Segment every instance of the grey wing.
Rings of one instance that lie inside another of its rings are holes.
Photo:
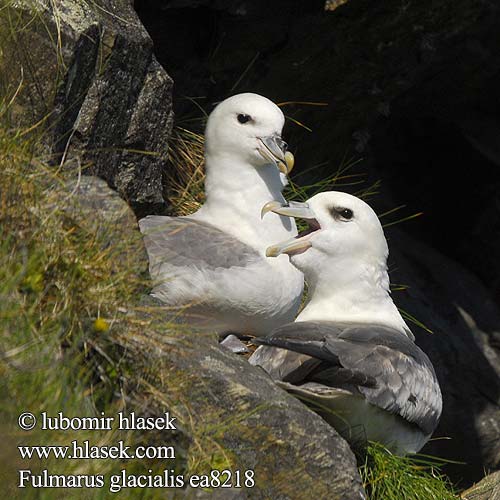
[[[211,224],[184,217],[149,216],[139,221],[139,226],[143,236],[150,263],[150,271],[153,277],[158,276],[164,267],[173,268],[194,267],[200,269],[215,269],[220,268],[243,267],[259,259],[259,253],[253,248],[221,230]]]
[[[297,322],[282,326],[260,341],[265,344],[288,349],[311,356],[324,362],[320,368],[308,374],[307,380],[316,381],[333,387],[347,383],[355,384],[358,390],[370,403],[394,414],[398,414],[419,426],[426,434],[431,434],[437,425],[442,408],[441,393],[433,367],[427,356],[406,336],[397,331],[387,327],[328,322]]]

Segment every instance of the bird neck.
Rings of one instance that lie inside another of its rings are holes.
[[[229,155],[206,155],[206,177],[205,182],[206,202],[197,215],[208,219],[214,224],[226,231],[231,233],[252,246],[258,241],[261,247],[270,246],[278,241],[292,237],[297,234],[295,222],[289,218],[270,213],[261,219],[261,208],[270,200],[285,201],[281,193],[284,186],[275,164],[262,165],[255,168]]]
[[[276,166],[271,164],[253,167],[244,162],[229,155],[206,155],[206,178],[205,183],[206,203],[210,205],[224,203],[227,208],[242,210],[243,206],[247,201],[258,208],[249,214],[253,218],[260,219],[260,211],[263,205],[273,199],[282,198],[283,184]],[[216,168],[212,168],[212,164],[217,164]]]
[[[320,267],[322,272],[311,275],[306,272],[306,281],[308,285],[308,299],[305,306],[295,321],[311,321],[320,319],[328,321],[379,324],[394,328],[406,334],[409,329],[391,298],[389,288],[389,278],[385,262],[364,262],[360,264],[359,260],[353,257],[347,257]]]

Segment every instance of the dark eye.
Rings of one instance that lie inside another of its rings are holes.
[[[334,207],[332,211],[335,218],[336,217],[341,217],[342,219],[349,220],[353,218],[353,212],[351,209],[347,208],[338,207],[338,208]]]
[[[252,119],[250,115],[244,114],[238,114],[237,118],[240,123],[243,124],[247,123],[248,122]]]

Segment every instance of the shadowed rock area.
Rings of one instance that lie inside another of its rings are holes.
[[[476,277],[458,264],[420,242],[406,235],[399,229],[387,231],[391,254],[390,261],[394,267],[390,278],[396,283],[402,283],[408,288],[392,293],[396,304],[431,330],[432,334],[408,321],[416,337],[417,344],[427,353],[433,364],[443,393],[443,413],[433,440],[425,446],[423,452],[457,461],[464,461],[464,465],[446,465],[446,471],[454,477],[483,477],[485,463],[493,470],[500,468],[500,411],[498,403],[500,396],[500,356],[495,346],[500,338],[500,312],[487,290]]]
[[[444,415],[437,435],[452,438],[431,442],[423,451],[467,463],[445,467],[455,480],[466,484],[481,478],[484,470],[500,468],[500,384],[499,380],[500,282],[498,225],[500,210],[498,194],[500,186],[498,145],[500,138],[500,10],[497,4],[480,0],[409,3],[396,1],[377,3],[361,0],[328,3],[328,12],[323,2],[231,2],[183,1],[161,2],[150,0],[137,4],[139,14],[154,41],[156,55],[179,84],[174,95],[180,113],[192,109],[183,96],[205,96],[198,101],[207,105],[235,92],[252,91],[261,93],[278,102],[314,101],[328,106],[285,105],[285,114],[314,129],[310,132],[289,122],[285,135],[298,159],[294,175],[300,184],[309,184],[335,172],[346,158],[358,161],[353,173],[363,173],[367,185],[381,179],[380,192],[369,200],[379,214],[405,204],[401,217],[422,211],[424,216],[400,226],[397,231],[388,230],[392,281],[410,288],[393,294],[398,305],[436,333],[432,336],[410,323],[420,344],[433,361],[444,393]],[[355,194],[363,185],[338,187]],[[398,219],[398,213],[383,219],[384,224]],[[307,175],[300,176],[301,169],[309,169]]]

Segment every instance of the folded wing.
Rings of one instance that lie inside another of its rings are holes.
[[[148,216],[138,222],[143,236],[150,261],[151,274],[159,278],[164,270],[175,268],[192,267],[200,269],[210,269],[238,267],[243,267],[254,262],[260,258],[259,254],[256,250],[229,234],[208,223],[185,217]]]
[[[313,322],[308,321],[287,324],[275,330],[267,337],[259,340],[260,344],[286,349],[289,354],[282,355],[284,362],[279,368],[275,367],[269,374],[280,380],[297,384],[297,379],[302,378],[302,383],[317,382],[329,387],[347,388],[356,391],[370,403],[393,414],[399,415],[409,422],[417,425],[426,434],[431,434],[437,425],[442,408],[441,395],[434,369],[426,354],[406,336],[389,327],[319,321]],[[253,362],[265,368],[266,349],[256,353],[258,359]],[[304,355],[311,357],[315,362],[307,361]]]

